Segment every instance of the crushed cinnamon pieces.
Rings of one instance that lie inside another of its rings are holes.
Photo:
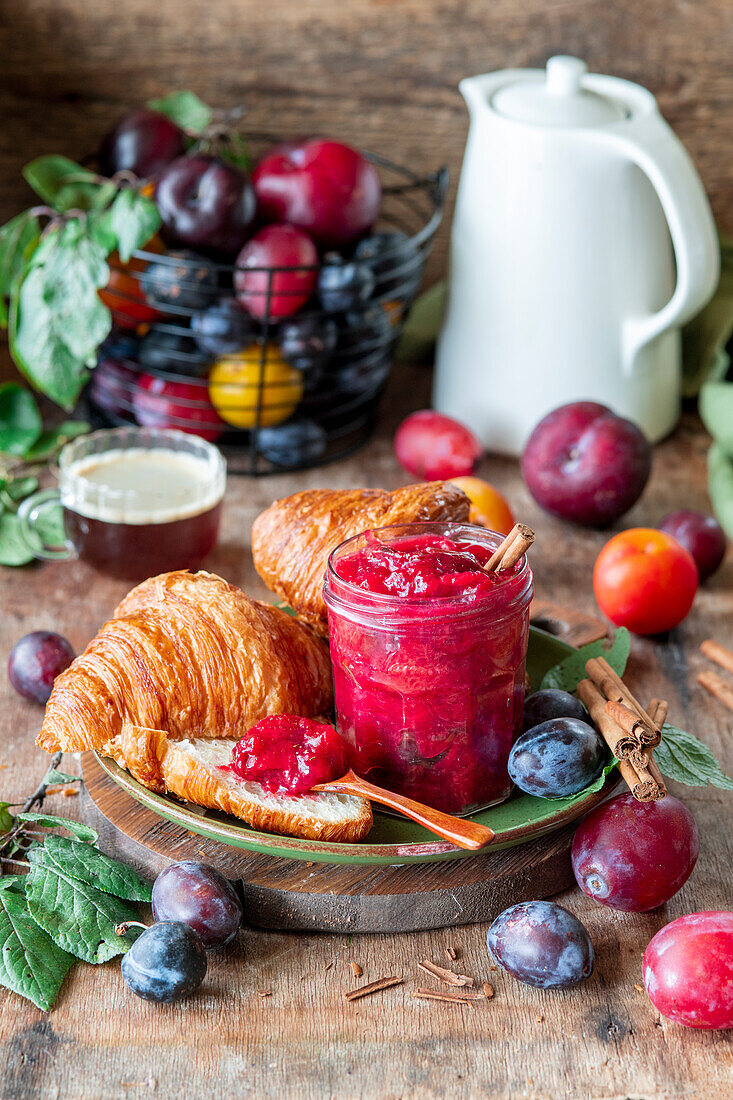
[[[380,979],[351,991],[345,992],[343,995],[347,1001],[353,1001],[393,986],[403,984],[403,979],[397,976],[389,976]]]
[[[421,969],[445,984],[453,986],[464,987],[474,985],[474,979],[467,975],[460,974],[434,963],[428,959],[424,959],[417,965]]]
[[[411,992],[411,998],[423,999],[460,1004],[471,1004],[478,1000],[485,1000],[483,994],[465,992],[461,993],[436,990],[419,989]]]

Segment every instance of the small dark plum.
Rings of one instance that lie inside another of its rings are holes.
[[[590,976],[594,963],[594,952],[587,929],[575,916],[559,905],[546,901],[530,901],[514,905],[502,912],[492,924],[487,935],[487,945],[490,953],[502,967],[518,980],[526,984],[545,989],[562,988],[575,985]]]
[[[559,718],[544,722],[522,733],[515,743],[509,756],[508,769],[512,781],[525,793],[543,798],[564,798],[584,790],[601,774],[607,755],[604,741],[594,728],[586,722],[572,718]]]
[[[329,386],[345,394],[356,396],[374,392],[385,383],[389,375],[391,364],[389,358],[384,355],[372,355],[367,358],[357,358],[352,361],[345,361],[329,369],[327,373],[327,382]]]
[[[282,323],[278,333],[278,342],[282,356],[292,366],[304,372],[309,372],[323,366],[328,361],[335,350],[338,340],[338,328],[334,319],[314,313],[305,313]]]
[[[692,556],[697,566],[700,582],[704,581],[717,571],[722,563],[726,550],[726,536],[720,524],[711,516],[691,510],[682,509],[670,513],[659,523],[659,528],[676,539]]]
[[[169,865],[156,878],[152,891],[153,916],[157,922],[182,922],[193,930],[206,948],[222,947],[235,936],[242,920],[242,905],[232,884],[213,867],[198,861],[186,860]]]
[[[258,326],[235,299],[226,297],[211,305],[203,311],[194,314],[191,320],[191,331],[196,343],[201,350],[216,359],[236,353],[251,345],[256,339]]]
[[[133,993],[146,1000],[163,1003],[181,1000],[194,992],[201,984],[207,972],[207,963],[205,950],[198,936],[186,923],[179,921],[163,921],[146,928],[123,956],[121,966],[123,980]]]
[[[154,372],[166,372],[195,377],[205,376],[212,358],[203,352],[192,339],[183,332],[172,331],[159,326],[154,326],[141,341],[139,359],[141,365]]]
[[[117,328],[113,328],[112,332],[100,346],[98,352],[99,359],[108,357],[112,359],[137,361],[141,339],[134,333]]]
[[[522,474],[531,494],[540,506],[556,516],[582,525],[602,527],[613,523],[631,508],[641,496],[651,471],[652,449],[647,439],[634,423],[617,415],[603,405],[588,400],[564,405],[547,414],[534,429],[525,447],[521,462]]]
[[[339,253],[326,253],[318,277],[317,293],[322,306],[327,312],[334,313],[345,312],[356,309],[370,298],[374,290],[375,276],[368,264],[355,261],[346,261]]]
[[[290,467],[304,466],[315,462],[322,458],[327,448],[327,434],[320,425],[310,420],[299,420],[278,426],[261,428],[257,436],[257,447],[261,454],[274,464],[279,466]]]
[[[214,157],[203,155],[188,155],[174,160],[163,169],[156,184],[155,198],[163,223],[163,231],[168,241],[225,257],[235,256],[249,236],[256,211],[255,193],[247,176],[237,168]]]
[[[205,309],[217,299],[219,292],[217,269],[211,261],[191,251],[179,250],[169,252],[159,260],[150,262],[139,278],[148,301],[162,309],[176,312]]]
[[[26,634],[15,644],[10,653],[8,661],[8,674],[12,687],[24,698],[44,705],[49,699],[55,678],[71,664],[75,655],[70,643],[60,635],[52,632],[40,630]]]
[[[388,313],[381,304],[375,303],[364,308],[347,311],[339,323],[339,351],[350,356],[359,353],[370,354],[390,346],[395,334]]]
[[[111,417],[130,418],[132,394],[138,373],[121,360],[108,356],[102,356],[98,360],[90,381],[89,396],[96,405]]]
[[[380,294],[391,292],[400,299],[411,298],[417,290],[422,276],[422,262],[417,245],[402,231],[376,233],[361,240],[354,251],[354,259],[366,262],[371,268],[375,277],[375,293]]]
[[[670,795],[660,801],[641,803],[630,792],[616,796],[593,810],[583,819],[574,835],[571,854],[574,874],[582,892],[602,904],[621,911],[644,912],[663,904],[679,891],[691,874],[699,854],[699,835],[693,815],[679,800]]]
[[[558,718],[574,718],[587,723],[590,721],[587,710],[579,699],[565,691],[557,689],[542,689],[526,697],[524,702],[523,723],[522,731],[524,732],[547,721]]]
[[[100,155],[100,167],[103,174],[109,176],[122,171],[130,172],[142,179],[150,179],[185,152],[185,136],[180,127],[162,113],[149,109],[140,109],[125,115],[103,139]]]

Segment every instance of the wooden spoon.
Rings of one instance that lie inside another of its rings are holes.
[[[467,819],[461,819],[375,785],[356,775],[350,769],[343,777],[326,783],[313,785],[312,791],[350,794],[362,797],[386,806],[417,822],[431,832],[453,843],[460,848],[471,850],[480,850],[492,842],[495,835],[490,828]]]

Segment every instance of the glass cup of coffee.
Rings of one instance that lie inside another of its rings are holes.
[[[61,451],[58,464],[58,489],[41,490],[24,501],[18,512],[24,539],[36,558],[56,560],[80,558],[103,572],[120,578],[138,580],[174,569],[197,568],[217,543],[226,478],[226,461],[215,447],[200,438],[171,429],[125,428],[97,431],[68,443]],[[60,545],[53,545],[56,536],[49,533],[61,507],[65,534]]]

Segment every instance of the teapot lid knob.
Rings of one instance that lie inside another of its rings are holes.
[[[581,59],[566,55],[556,55],[548,60],[546,67],[546,89],[548,93],[555,95],[570,95],[577,94],[581,89],[581,80],[588,70],[587,64]]]

